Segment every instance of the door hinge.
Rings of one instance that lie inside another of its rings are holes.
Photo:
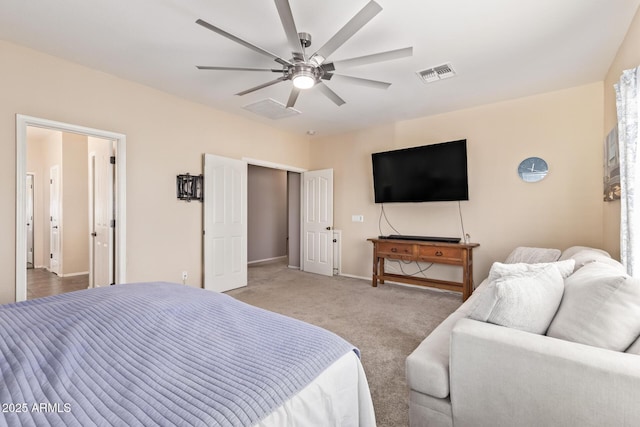
[[[115,156],[111,156],[110,159],[110,164],[111,164],[115,165],[116,163],[116,158]]]
[[[53,182],[52,178],[51,180],[50,178],[50,184],[54,183]]]
[[[114,219],[113,218],[110,222],[110,226],[111,228],[115,228],[116,226],[116,220]]]
[[[51,252],[50,254],[50,259],[54,258],[53,257],[53,255]]]

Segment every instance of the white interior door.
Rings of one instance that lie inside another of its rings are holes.
[[[247,175],[248,171],[247,162],[213,155],[205,154],[204,159],[204,289],[222,292],[247,285]]]
[[[113,166],[110,161],[113,151],[113,141],[92,138],[91,145],[91,151],[89,155],[90,178],[90,205],[89,209],[90,221],[90,287],[108,286],[114,282],[113,265],[114,228],[110,224],[114,218],[113,199]]]
[[[27,268],[34,268],[34,196],[34,174],[27,174],[26,185],[26,210],[27,218],[26,216],[27,232]]]
[[[333,169],[304,172],[302,176],[302,270],[308,272],[330,276],[333,274]]]
[[[49,267],[50,271],[58,275],[60,271],[60,252],[61,248],[60,229],[61,224],[60,217],[60,170],[59,165],[55,165],[50,168],[50,254],[50,260]]]

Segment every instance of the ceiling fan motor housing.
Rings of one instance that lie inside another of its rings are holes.
[[[300,42],[303,48],[307,48],[311,46],[312,40],[311,34],[305,32],[301,32],[297,34],[299,35]]]

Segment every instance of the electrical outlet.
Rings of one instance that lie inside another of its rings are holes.
[[[186,284],[186,280],[188,279],[188,273],[187,271],[183,271],[182,274],[182,278],[183,284]]]

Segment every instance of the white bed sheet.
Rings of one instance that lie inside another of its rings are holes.
[[[335,362],[311,383],[268,416],[254,426],[259,427],[329,427],[333,426],[348,427],[376,427],[374,410],[370,392],[365,373],[359,359],[354,352],[350,351]]]

